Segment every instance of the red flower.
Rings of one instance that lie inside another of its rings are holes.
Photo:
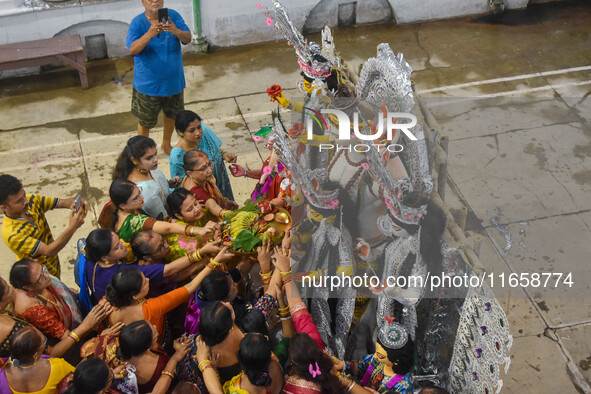
[[[298,138],[304,131],[304,125],[301,123],[294,123],[292,127],[289,131],[290,136],[293,138]]]
[[[282,90],[281,86],[277,84],[275,84],[273,85],[267,89],[267,93],[269,97],[274,98],[281,94]]]

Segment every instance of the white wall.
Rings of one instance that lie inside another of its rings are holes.
[[[388,0],[394,11],[395,17],[397,23],[406,23],[429,20],[450,18],[468,15],[484,14],[490,11],[489,0],[392,0]],[[526,7],[529,0],[504,0],[507,9],[517,9]]]
[[[45,9],[33,10],[22,7],[23,2],[30,4],[43,4],[43,0],[0,0],[0,44],[48,38],[60,34],[80,34],[83,43],[86,35],[104,34],[109,57],[126,56],[125,39],[125,30],[130,21],[143,10],[140,0],[118,0],[89,2],[80,4],[72,1]],[[383,20],[385,15],[392,15],[398,23],[403,23],[485,13],[489,11],[488,0],[303,0],[282,0],[294,24],[301,31],[307,21],[314,28],[323,26],[319,19],[330,21],[335,27],[338,19],[335,14],[339,4],[356,1],[356,23],[369,23]],[[271,0],[201,0],[202,27],[204,35],[212,46],[226,47],[279,39],[284,39],[279,32],[266,24],[265,10],[257,7],[257,2],[273,10],[274,6]],[[194,31],[193,0],[165,0],[165,6],[177,10],[183,17],[190,28]],[[521,8],[526,6],[528,0],[505,0],[508,8]],[[193,50],[190,45],[183,50]],[[392,12],[385,7],[391,7]]]
[[[105,21],[104,32],[106,37],[115,34],[120,35],[119,28],[113,31],[109,30],[109,21],[120,22],[128,25],[134,17],[144,11],[140,0],[121,0],[117,1],[92,2],[79,5],[67,5],[40,10],[26,11],[19,8],[11,15],[0,16],[0,44],[34,40],[52,37],[77,24],[83,31],[85,22]],[[193,31],[194,27],[192,1],[186,0],[166,0],[166,6],[177,10],[183,17],[188,25]],[[110,37],[106,40],[116,46],[125,42],[125,38]],[[108,48],[110,52],[119,53],[121,48]],[[101,27],[94,27],[93,34],[100,31]],[[70,29],[71,34],[77,34],[74,29]],[[4,4],[10,0],[0,0]],[[85,37],[81,34],[83,43]]]
[[[279,32],[266,24],[265,9],[258,8],[255,4],[260,4],[272,10],[274,6],[270,0],[201,0],[201,7],[203,32],[208,41],[214,46],[233,46],[279,39],[283,37]],[[302,28],[309,13],[320,0],[283,0],[282,4],[288,8],[290,17],[297,28]]]

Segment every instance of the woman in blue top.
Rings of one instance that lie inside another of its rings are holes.
[[[234,202],[234,197],[224,161],[231,163],[236,162],[236,155],[221,149],[222,142],[213,131],[212,129],[202,123],[201,117],[193,111],[184,110],[179,112],[176,118],[175,124],[177,132],[181,138],[171,151],[169,160],[171,177],[178,177],[182,180],[186,174],[183,165],[183,159],[186,152],[190,150],[200,150],[207,154],[213,166],[213,174],[216,181],[216,185],[224,197]]]
[[[145,277],[149,278],[152,284],[160,283],[166,278],[175,275],[180,271],[193,265],[194,260],[193,256],[187,256],[178,259],[173,262],[166,264],[136,265],[125,264],[122,260],[128,253],[126,246],[112,230],[108,229],[95,229],[90,233],[86,239],[86,244],[85,253],[87,261],[86,260],[84,275],[85,273],[88,285],[95,302],[98,302],[105,294],[106,287],[111,281],[114,275],[121,269],[132,266],[136,267],[142,271]]]

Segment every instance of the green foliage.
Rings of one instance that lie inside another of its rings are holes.
[[[233,241],[232,249],[235,250],[241,249],[247,252],[251,252],[255,246],[262,242],[260,238],[254,235],[251,230],[245,229],[239,233]]]
[[[253,201],[248,200],[242,208],[232,211],[230,211],[224,215],[224,220],[228,222],[229,222],[240,212],[258,212],[257,202],[251,202]]]

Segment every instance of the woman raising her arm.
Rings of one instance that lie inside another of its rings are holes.
[[[112,182],[109,192],[111,200],[117,209],[115,211],[112,218],[113,228],[116,231],[120,238],[129,243],[138,232],[142,230],[153,230],[160,234],[169,234],[174,233],[181,234],[205,236],[219,228],[219,224],[211,222],[207,223],[204,227],[198,227],[160,221],[143,214],[138,213],[137,210],[143,207],[144,201],[139,188],[132,182],[125,179],[117,179]]]
[[[227,210],[235,210],[239,206],[233,201],[229,200],[223,196],[214,182],[212,163],[207,155],[201,151],[190,151],[185,154],[183,159],[185,171],[187,175],[180,186],[192,192],[197,200],[202,201],[209,212],[222,219]]]

